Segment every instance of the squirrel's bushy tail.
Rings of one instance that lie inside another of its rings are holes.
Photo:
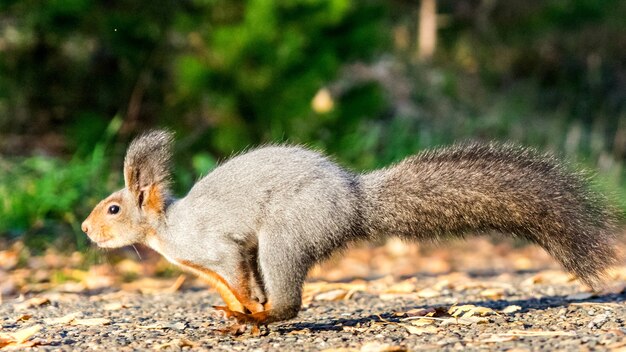
[[[365,228],[371,235],[392,236],[416,240],[436,240],[467,234],[494,230],[524,238],[540,245],[567,269],[591,287],[599,285],[606,269],[616,262],[615,238],[617,214],[601,197],[590,190],[586,177],[569,170],[554,159],[525,148],[493,144],[460,145],[422,153],[408,158],[393,166],[360,176],[366,200],[364,210]]]

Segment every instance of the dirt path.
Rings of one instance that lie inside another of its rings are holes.
[[[35,350],[177,350],[268,351],[339,351],[506,350],[605,350],[626,351],[626,264],[612,270],[608,288],[599,293],[593,293],[559,269],[553,259],[536,247],[484,239],[474,239],[438,247],[421,247],[392,241],[381,247],[356,248],[312,271],[303,296],[304,306],[297,318],[256,331],[239,327],[218,317],[211,306],[222,304],[219,297],[201,281],[176,271],[171,265],[144,248],[104,256],[99,251],[91,253],[101,257],[94,265],[84,253],[64,254],[50,250],[40,256],[29,255],[19,243],[0,251],[0,350],[29,347]]]
[[[220,303],[217,295],[202,287],[187,287],[174,292],[163,290],[143,293],[113,290],[74,293],[48,292],[29,298],[7,300],[0,306],[1,332],[6,333],[38,325],[42,328],[25,341],[38,350],[67,350],[94,349],[115,350],[178,349],[240,351],[283,351],[318,350],[391,351],[445,349],[464,350],[578,350],[582,348],[626,350],[626,293],[623,289],[623,282],[617,282],[613,290],[619,292],[594,295],[584,292],[577,282],[564,282],[566,275],[556,272],[494,275],[473,277],[462,274],[439,276],[420,276],[398,281],[390,278],[346,283],[312,283],[307,286],[308,304],[296,319],[264,328],[259,332],[246,331],[237,335],[222,333],[224,329],[233,324],[215,317],[211,306]]]

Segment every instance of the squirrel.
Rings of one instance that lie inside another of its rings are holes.
[[[601,195],[590,190],[588,178],[551,157],[525,147],[493,143],[467,143],[421,152],[388,167],[361,174],[350,172],[322,154],[304,147],[287,145],[264,146],[233,157],[199,180],[184,197],[176,199],[170,190],[170,161],[174,135],[168,131],[156,130],[142,134],[131,142],[124,160],[125,187],[100,202],[82,224],[82,229],[99,247],[114,248],[140,243],[149,246],[171,262],[208,280],[227,305],[214,307],[223,315],[244,323],[265,324],[294,318],[300,310],[303,285],[310,267],[354,242],[377,241],[393,236],[409,241],[437,242],[471,233],[499,232],[528,240],[542,247],[566,269],[592,288],[601,284],[607,268],[616,263],[617,213]]]

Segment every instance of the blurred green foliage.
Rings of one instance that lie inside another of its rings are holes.
[[[372,1],[353,2],[348,0],[251,1],[163,1],[157,2],[72,0],[68,1],[9,1],[0,6],[4,21],[5,54],[0,61],[0,91],[6,94],[0,100],[0,127],[18,133],[27,131],[41,133],[53,127],[67,138],[71,150],[92,141],[104,128],[108,119],[118,113],[124,114],[126,119],[125,133],[163,122],[180,131],[198,131],[196,146],[223,155],[264,140],[292,139],[296,141],[312,141],[324,119],[311,112],[310,101],[315,92],[335,77],[342,64],[369,57],[386,46],[384,6]]]
[[[262,143],[282,142],[303,143],[326,151],[354,169],[370,169],[396,161],[420,149],[464,139],[510,140],[550,150],[599,170],[603,188],[617,195],[625,194],[623,162],[626,152],[626,7],[625,1],[561,0],[438,0],[439,25],[437,54],[428,63],[415,60],[419,1],[341,0],[169,0],[153,2],[122,0],[5,0],[0,3],[0,237],[26,236],[33,246],[44,245],[61,234],[82,246],[79,224],[100,197],[121,186],[121,163],[125,146],[133,135],[146,128],[163,125],[178,132],[175,175],[178,193],[182,194],[194,181],[232,153]]]
[[[2,218],[0,225],[0,232],[11,237],[27,234],[24,239],[27,245],[39,247],[55,240],[56,233],[80,234],[80,221],[79,214],[89,212],[88,207],[84,206],[85,200],[94,199],[94,184],[104,184],[103,179],[94,171],[103,171],[104,156],[101,148],[96,148],[92,159],[87,162],[75,160],[64,162],[53,158],[32,157],[21,160],[16,164],[3,165],[0,177],[0,211]],[[84,245],[83,236],[76,236],[76,242],[80,247]]]

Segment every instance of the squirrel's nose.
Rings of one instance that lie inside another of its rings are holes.
[[[82,231],[88,234],[90,230],[90,225],[86,219],[82,224],[81,227]]]

